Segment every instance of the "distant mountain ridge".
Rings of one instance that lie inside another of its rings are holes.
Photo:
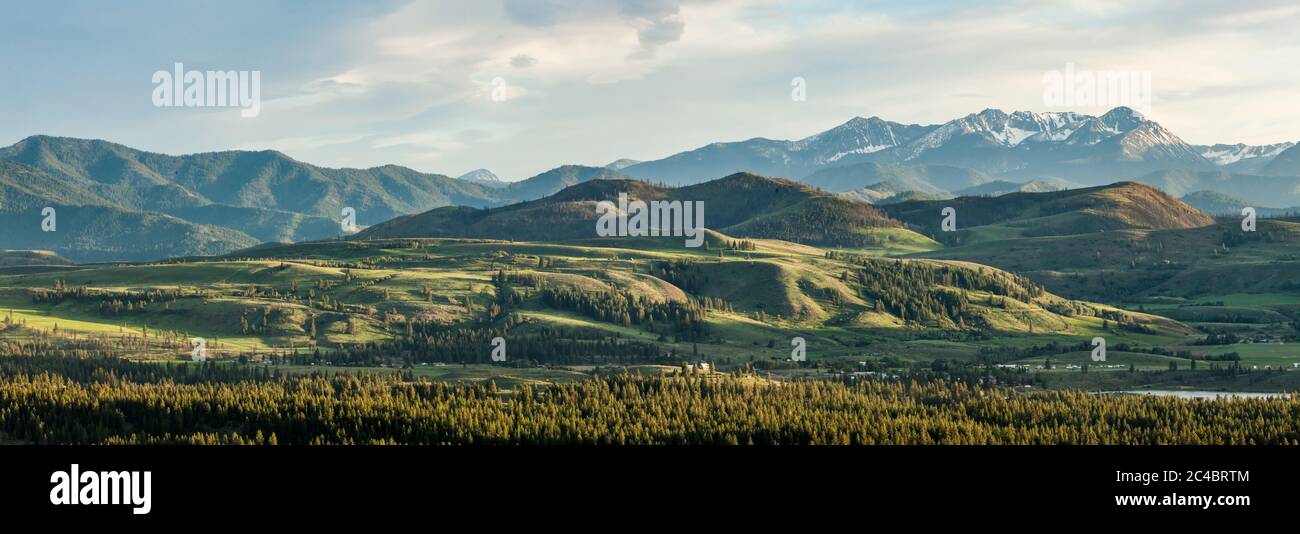
[[[473,183],[484,186],[495,188],[505,187],[508,183],[500,179],[497,175],[486,169],[481,168],[469,172],[457,177],[457,179]]]
[[[848,164],[861,161],[875,153],[906,144],[936,127],[895,123],[875,117],[867,118],[856,117],[832,129],[795,141],[755,138],[740,142],[714,143],[695,150],[679,153],[660,160],[643,162],[623,168],[622,172],[632,177],[676,185],[691,184],[739,172],[744,172],[798,179],[827,166]]]
[[[0,235],[0,248],[48,250],[75,261],[142,260],[173,256],[217,254],[254,245],[259,240],[240,230],[188,221],[166,215],[118,207],[82,187],[75,180],[51,175],[43,171],[13,162],[0,160],[0,217],[5,231]],[[53,208],[54,230],[46,232],[42,227],[46,207]],[[194,209],[202,210],[216,206],[210,205]]]
[[[1215,191],[1197,191],[1183,196],[1180,200],[1195,208],[1213,216],[1240,217],[1244,208],[1249,207],[1255,208],[1258,217],[1292,217],[1300,215],[1300,207],[1279,208],[1256,205],[1236,197]]]
[[[393,165],[363,169],[330,169],[302,163],[276,151],[230,151],[174,156],[141,151],[107,141],[35,136],[0,150],[0,159],[17,162],[78,183],[115,206],[156,212],[160,202],[175,203],[178,199],[191,206],[215,203],[239,207],[285,211],[337,220],[344,206],[355,207],[359,224],[373,224],[401,214],[449,204],[489,205],[494,197],[481,186]]]
[[[831,193],[824,197],[852,202],[900,205],[965,196],[992,196],[1083,187],[1129,180],[1156,186],[1177,198],[1204,190],[1230,195],[1255,206],[1300,206],[1300,146],[1294,143],[1189,145],[1157,123],[1122,106],[1096,117],[1077,113],[985,110],[935,125],[903,124],[876,117],[857,117],[828,130],[793,141],[753,138],[745,141],[711,144],[654,161],[617,160],[603,167],[564,165],[518,182],[506,183],[484,168],[453,178],[392,165],[360,169],[332,169],[301,162],[277,151],[224,151],[175,156],[142,151],[107,141],[35,135],[0,150],[0,216],[19,215],[21,231],[0,238],[0,247],[49,248],[70,259],[155,259],[171,255],[221,253],[253,243],[314,240],[338,236],[342,208],[354,208],[361,227],[446,206],[493,208],[546,198],[566,188],[596,180],[640,180],[671,185],[689,185],[739,173],[789,177]],[[102,234],[66,235],[59,249],[41,242],[54,236],[27,235],[33,212],[43,206],[61,206],[69,216],[96,212],[123,226],[144,225],[150,228],[105,247]],[[149,231],[166,238],[161,242],[143,242]],[[144,253],[131,252],[132,239]]]
[[[502,189],[501,196],[512,201],[524,201],[538,199],[555,193],[569,186],[593,180],[627,180],[627,176],[617,171],[601,167],[591,167],[575,165],[564,165],[522,181],[511,183]]]
[[[658,186],[635,180],[591,180],[571,186],[553,195],[533,201],[485,210],[462,207],[437,208],[421,214],[405,216],[368,228],[356,235],[357,239],[420,237],[459,237],[541,241],[595,239],[596,203],[603,200],[615,201],[620,193],[627,193],[629,198],[644,200],[684,200],[705,202],[705,227],[734,237],[770,238],[817,245],[861,246],[880,238],[871,229],[891,229],[902,231],[902,225],[868,204],[840,198],[792,181],[764,177],[748,173],[738,173],[719,179],[680,188]]]
[[[520,182],[488,184],[495,176],[483,169],[457,179],[392,165],[362,169],[330,169],[302,163],[276,151],[230,151],[173,156],[142,151],[107,141],[43,136],[33,136],[0,150],[0,216],[13,221],[16,229],[0,237],[0,247],[49,249],[76,261],[145,260],[184,255],[219,254],[265,242],[306,241],[340,236],[342,208],[353,207],[360,227],[447,205],[496,206],[544,196],[589,179],[626,178],[615,171],[596,167],[564,166]],[[59,219],[91,221],[84,214],[94,213],[107,218],[106,228],[121,226],[123,235],[110,238],[94,229],[64,223],[57,234],[30,232],[42,207],[57,206]]]
[[[1254,205],[1265,206],[1281,206],[1300,205],[1300,176],[1270,175],[1255,175],[1232,173],[1224,171],[1208,171],[1166,170],[1155,172],[1135,178],[1136,181],[1157,187],[1174,196],[1181,196],[1198,191],[1213,191],[1240,198]]]
[[[1229,144],[1199,145],[1193,147],[1204,157],[1225,171],[1247,174],[1259,174],[1277,155],[1296,145],[1293,141],[1266,145]]]
[[[641,161],[627,158],[621,158],[605,165],[604,167],[613,170],[620,170],[636,164],[641,163]]]
[[[1293,145],[1272,158],[1270,162],[1261,170],[1262,174],[1275,175],[1284,175],[1293,176],[1300,175],[1300,145]]]
[[[845,192],[865,188],[877,189],[878,184],[889,183],[894,192],[911,191],[934,194],[953,191],[993,181],[992,177],[982,172],[960,167],[940,165],[905,165],[875,162],[865,162],[856,164],[826,168],[810,175],[800,181],[833,192]]]
[[[795,141],[756,138],[745,141],[714,144],[624,168],[623,172],[633,177],[673,184],[686,184],[733,172],[748,171],[803,180],[830,168],[865,163],[956,166],[987,174],[1034,179],[1061,178],[1087,185],[1099,185],[1164,169],[1214,170],[1217,166],[1194,148],[1157,123],[1126,107],[1118,107],[1098,117],[1070,112],[1005,112],[991,108],[937,125],[898,124],[875,117],[867,119],[857,118],[824,132]]]

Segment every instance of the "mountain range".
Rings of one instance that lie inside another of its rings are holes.
[[[487,169],[480,168],[461,175],[456,179],[466,181],[480,185],[495,188],[504,187],[509,184]]]
[[[266,242],[294,242],[339,236],[342,208],[353,207],[360,227],[441,206],[496,206],[544,196],[581,181],[598,178],[624,178],[616,171],[594,167],[565,166],[522,181],[492,183],[495,176],[483,169],[458,179],[393,165],[363,169],[330,169],[301,162],[275,151],[231,151],[175,156],[147,152],[105,141],[43,136],[33,136],[0,150],[0,213],[7,221],[0,247],[48,249],[75,261],[145,260],[176,256],[220,254]],[[56,207],[56,232],[41,232],[42,208]]]
[[[1242,199],[1227,194],[1214,191],[1198,191],[1182,196],[1180,200],[1189,205],[1210,215],[1234,218],[1239,218],[1244,208],[1249,207],[1255,208],[1258,217],[1292,217],[1300,215],[1300,206],[1280,208],[1257,206]]]
[[[997,178],[1010,181],[1059,180],[1085,185],[1099,185],[1132,179],[1161,170],[1261,172],[1265,174],[1300,175],[1300,152],[1292,142],[1263,146],[1233,145],[1192,146],[1154,121],[1129,108],[1120,106],[1098,117],[1070,112],[1037,112],[988,109],[938,125],[901,124],[876,117],[853,119],[832,129],[795,141],[758,138],[736,142],[716,143],[660,159],[627,166],[621,170],[629,176],[683,185],[746,170],[779,177],[838,184],[871,185],[848,179],[863,164],[959,167],[969,174],[969,181],[958,186],[937,187],[951,192]]]
[[[1220,168],[1226,171],[1248,174],[1256,174],[1263,170],[1275,157],[1296,145],[1292,142],[1264,145],[1248,145],[1240,143],[1236,144],[1197,145],[1193,147],[1197,152]]]
[[[353,207],[360,228],[448,206],[496,208],[545,198],[572,186],[592,181],[637,179],[670,186],[694,185],[742,172],[797,180],[811,187],[822,204],[837,200],[884,205],[1083,188],[1128,180],[1154,186],[1177,198],[1206,191],[1193,201],[1226,203],[1204,196],[1214,192],[1263,210],[1300,206],[1300,145],[1189,145],[1155,122],[1123,106],[1097,117],[1064,111],[1043,113],[989,109],[936,125],[901,124],[876,117],[855,118],[829,130],[796,141],[757,139],[712,144],[653,161],[621,159],[602,167],[564,165],[519,182],[505,182],[484,168],[453,178],[392,165],[363,169],[318,167],[275,151],[226,151],[175,156],[142,151],[111,142],[37,135],[0,149],[0,215],[11,221],[0,247],[48,249],[75,261],[144,260],[174,256],[220,254],[262,243],[325,239],[339,236],[341,209]],[[41,208],[57,207],[61,223],[55,233],[40,232]],[[102,232],[108,228],[133,229],[111,237]]]

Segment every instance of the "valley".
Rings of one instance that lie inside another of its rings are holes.
[[[1293,146],[1190,146],[1129,109],[1100,116],[984,111],[940,126],[919,126],[862,118],[802,140],[722,143],[659,160],[619,160],[605,167],[566,165],[511,183],[482,168],[455,178],[391,166],[349,170],[317,167],[272,151],[163,156],[101,141],[35,136],[0,151],[0,213],[8,223],[0,259],[0,394],[44,406],[51,391],[74,390],[89,402],[77,416],[95,420],[94,403],[123,407],[145,397],[202,423],[172,425],[151,411],[126,424],[93,427],[14,414],[0,417],[7,439],[28,442],[159,443],[476,443],[480,442],[765,443],[1184,443],[1290,442],[1284,425],[1243,438],[1241,427],[1206,420],[1242,399],[1188,404],[1174,397],[1222,392],[1274,394],[1261,415],[1278,418],[1300,384],[1300,227],[1287,207],[1297,176],[1240,174],[1284,169]],[[1021,419],[990,421],[962,414],[991,408],[983,394],[996,391],[1036,414],[1053,413],[1054,402],[1133,415],[1160,408],[1190,419],[1173,432],[1079,433],[1076,422],[1035,434]],[[917,396],[941,399],[919,428],[895,418],[872,416],[894,434],[823,421],[813,432],[783,433],[790,420],[768,419],[739,430],[726,417],[753,418],[734,399],[825,418],[829,407],[798,404],[796,396],[834,393],[870,409],[916,409]],[[665,231],[601,238],[598,205],[619,199],[703,207],[702,240],[657,236],[683,221],[667,207],[645,223]],[[196,402],[209,392],[328,406],[333,414],[313,413],[313,432],[258,407],[244,413],[259,423],[223,419]],[[578,425],[556,433],[554,415],[574,408],[566,402],[548,405],[551,394],[607,401],[639,415],[600,431]],[[647,425],[685,424],[654,414],[712,387],[730,392],[710,430],[648,430]],[[491,425],[449,432],[427,413],[449,405],[410,400],[430,394],[473,411],[455,416],[463,429],[500,416],[491,396],[546,430],[504,435]],[[384,405],[410,429],[395,433],[343,415],[361,405]],[[1256,225],[1244,232],[1239,215],[1245,207],[1258,208]],[[58,231],[40,225],[44,206],[58,211]],[[339,226],[340,209],[354,208],[355,232]],[[614,399],[599,392],[613,383],[622,389]],[[1102,392],[1152,392],[1167,396],[1109,395]]]
[[[776,380],[845,380],[899,376],[973,380],[1042,388],[1122,389],[1188,387],[1216,390],[1288,391],[1297,385],[1300,271],[1293,267],[1300,224],[1262,219],[1258,232],[1242,235],[1167,196],[1128,183],[1087,190],[956,199],[966,228],[946,246],[925,237],[924,216],[947,201],[911,201],[879,211],[788,183],[752,175],[737,175],[690,188],[666,189],[613,180],[588,181],[537,201],[484,211],[446,208],[372,227],[352,239],[263,245],[226,255],[129,264],[31,265],[29,260],[0,269],[0,308],[6,326],[0,338],[11,345],[38,338],[56,346],[94,344],[133,360],[181,364],[192,360],[189,339],[204,338],[209,361],[234,365],[268,365],[284,370],[403,371],[432,379],[513,384],[572,380],[610,367],[662,375],[708,363],[710,371]],[[703,247],[689,248],[677,237],[594,238],[595,200],[626,189],[639,198],[704,198],[714,225],[736,235],[709,229]],[[1025,236],[1018,228],[1050,228],[1038,219],[1067,221],[1059,235]],[[775,227],[754,212],[799,213]],[[506,340],[506,361],[491,359],[495,336]],[[1105,362],[1092,359],[1094,337],[1106,339]],[[795,337],[805,341],[804,362],[791,351]],[[855,221],[862,209],[868,218],[839,227],[818,221]],[[570,239],[543,240],[529,228]],[[804,244],[767,236],[792,236]]]

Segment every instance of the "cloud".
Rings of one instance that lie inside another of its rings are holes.
[[[534,27],[544,27],[553,25],[567,9],[573,7],[574,2],[570,2],[558,0],[505,0],[504,9],[508,19],[517,24]]]
[[[1191,143],[1296,141],[1300,109],[1291,103],[1300,79],[1300,43],[1293,36],[1300,10],[1286,1],[1026,0],[964,2],[713,0],[505,0],[497,2],[387,2],[380,8],[353,6],[342,12],[305,14],[277,5],[258,13],[250,39],[227,43],[192,34],[181,15],[148,4],[105,19],[41,7],[0,20],[0,46],[28,52],[0,56],[0,71],[16,73],[0,106],[0,145],[38,132],[104,138],[163,152],[182,153],[242,147],[280,149],[301,160],[332,167],[400,164],[435,173],[488,167],[505,179],[520,179],[565,163],[602,164],[620,158],[653,159],[712,142],[756,137],[799,138],[842,123],[849,117],[874,115],[901,122],[936,123],[988,107],[1043,110],[1042,74],[1073,62],[1079,69],[1151,71],[1155,96],[1152,117]],[[151,108],[148,74],[176,60],[218,68],[263,70],[263,111],[256,120],[200,110]],[[808,101],[791,102],[789,81],[798,75],[808,82]],[[505,80],[508,99],[493,102],[491,81]],[[176,42],[182,48],[159,51],[156,42]],[[71,36],[60,27],[83,28]],[[224,7],[211,17],[229,17]]]
[[[512,57],[509,64],[516,68],[528,68],[538,63],[537,59],[526,54],[520,54]]]
[[[644,60],[653,58],[657,48],[680,40],[685,32],[685,22],[679,14],[681,5],[675,1],[663,0],[624,0],[621,7],[623,14],[632,18],[631,24],[637,28],[637,35],[640,46],[638,50],[629,55],[629,59]]]

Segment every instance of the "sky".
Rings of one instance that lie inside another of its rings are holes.
[[[174,154],[236,149],[274,149],[316,166],[361,168],[392,164],[454,176],[482,167],[516,181],[564,164],[603,165],[620,158],[655,159],[715,142],[754,138],[799,139],[862,115],[905,123],[936,124],[985,109],[1103,113],[1108,106],[1049,104],[1044,96],[1045,73],[1067,69],[1150,73],[1152,95],[1149,116],[1192,144],[1300,141],[1300,5],[1292,1],[1108,0],[956,1],[580,0],[281,2],[170,2],[32,2],[8,6],[0,24],[0,146],[37,134],[104,139],[145,150]],[[180,62],[186,69],[261,72],[261,113],[245,118],[234,108],[154,106],[152,74]],[[791,98],[794,78],[802,78],[805,99]]]

